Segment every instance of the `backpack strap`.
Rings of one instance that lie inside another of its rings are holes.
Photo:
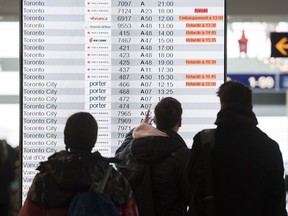
[[[205,195],[204,199],[205,203],[205,215],[210,215],[208,216],[214,215],[214,204],[213,187],[212,166],[212,149],[214,148],[215,142],[215,129],[205,129],[201,131],[201,143],[202,147],[204,150],[204,163],[205,191]]]
[[[100,182],[97,188],[97,192],[103,193],[107,182],[109,178],[111,172],[113,168],[111,165],[109,165],[104,176]]]

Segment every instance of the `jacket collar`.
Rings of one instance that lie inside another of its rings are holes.
[[[258,123],[255,113],[252,110],[252,108],[239,106],[235,105],[227,105],[229,106],[222,107],[220,111],[218,112],[216,121],[215,122],[216,125],[244,125],[242,124],[249,125],[255,125],[255,127]]]

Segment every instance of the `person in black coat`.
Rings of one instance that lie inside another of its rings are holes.
[[[278,144],[257,127],[258,122],[252,108],[252,91],[241,83],[232,81],[228,81],[220,86],[218,93],[221,104],[221,108],[217,115],[216,124],[217,126],[215,134],[215,145],[212,151],[212,165],[215,213],[216,216],[288,216],[285,207],[285,194],[284,171],[282,157]],[[189,165],[189,175],[191,182],[197,171],[197,164],[202,160],[203,150],[200,139],[200,132],[194,138]]]
[[[185,196],[187,192],[184,182],[184,168],[190,152],[181,136],[177,132],[181,125],[182,108],[180,102],[173,98],[168,97],[163,99],[156,105],[154,121],[157,128],[152,127],[148,122],[147,116],[143,123],[128,133],[123,143],[116,152],[116,157],[124,161],[120,164],[115,164],[119,171],[126,177],[130,184],[133,191],[137,190],[137,182],[135,182],[139,174],[141,165],[150,165],[152,183],[152,187],[154,203],[154,214],[158,216],[183,216],[187,214],[187,207],[188,201]],[[139,216],[145,215],[139,207]],[[142,206],[138,201],[137,205]]]
[[[45,161],[41,162],[37,170],[39,171],[34,178],[23,206],[20,211],[20,216],[53,215],[67,215],[68,208],[71,201],[76,194],[80,192],[91,191],[100,184],[105,175],[107,169],[109,165],[110,159],[102,157],[99,151],[91,152],[97,140],[98,129],[98,125],[92,114],[85,112],[79,112],[70,116],[66,123],[64,131],[64,142],[67,150],[63,150],[52,155]],[[122,175],[113,168],[109,176],[103,192],[105,195],[111,198],[117,208],[122,209],[133,201],[132,191],[128,182]],[[134,206],[133,212],[137,212],[136,206]],[[132,214],[123,213],[123,215],[134,215]]]
[[[11,204],[10,201],[10,188],[12,183],[15,179],[15,163],[14,165],[15,157],[15,152],[13,148],[5,141],[7,140],[0,140],[0,215],[3,216],[7,216],[9,212],[9,208]]]

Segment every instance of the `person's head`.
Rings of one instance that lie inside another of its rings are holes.
[[[155,123],[157,128],[161,130],[173,130],[176,126],[176,131],[181,125],[182,108],[179,101],[171,97],[166,97],[161,100],[156,106],[154,110],[155,115],[154,120]]]
[[[70,149],[71,151],[82,152],[91,152],[91,151],[95,144],[97,139],[98,126],[96,121],[93,116],[89,113],[83,112],[79,112],[70,116],[67,121],[66,124],[64,131],[64,141],[67,150]]]
[[[250,88],[239,82],[233,81],[227,81],[219,87],[217,94],[218,95],[220,99],[221,107],[225,107],[231,105],[241,106],[247,108],[252,109],[252,92]]]

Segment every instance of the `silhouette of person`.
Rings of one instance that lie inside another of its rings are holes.
[[[14,180],[15,178],[15,169],[14,162],[15,154],[13,148],[5,141],[7,140],[0,140],[0,215],[3,216],[7,216],[9,211],[10,203],[10,186]]]
[[[110,160],[101,156],[99,152],[91,152],[97,139],[98,126],[96,121],[91,114],[84,112],[80,112],[74,114],[68,118],[64,131],[64,142],[66,146],[66,150],[58,152],[49,157],[47,161],[41,162],[38,168],[39,172],[35,177],[29,190],[27,198],[20,212],[20,216],[43,215],[40,213],[47,210],[52,215],[66,215],[68,206],[73,197],[79,192],[88,191],[94,185],[98,185],[104,176],[109,165]],[[126,179],[114,169],[112,169],[103,193],[111,197],[116,206],[120,208],[128,203],[132,198],[132,192]]]
[[[239,82],[229,81],[220,86],[218,93],[220,100],[221,108],[217,115],[215,137],[215,145],[212,151],[212,172],[215,214],[217,216],[288,216],[285,207],[285,194],[284,173],[282,157],[278,144],[257,127],[257,119],[252,109],[252,90]],[[190,182],[193,182],[193,178],[196,174],[198,165],[203,161],[203,149],[201,145],[201,138],[199,132],[194,138],[194,142],[192,146],[191,155],[188,167]],[[196,206],[190,206],[191,209]]]
[[[185,164],[188,158],[190,151],[181,137],[177,132],[181,126],[182,116],[182,108],[180,102],[171,97],[166,97],[159,102],[154,109],[155,115],[154,120],[156,128],[152,127],[149,123],[149,109],[143,123],[128,133],[123,143],[116,152],[116,157],[124,161],[120,164],[116,164],[117,168],[128,180],[134,192],[138,189],[137,176],[141,176],[140,165],[150,165],[151,184],[154,201],[154,208],[151,208],[151,212],[146,213],[147,209],[139,207],[144,204],[135,197],[139,211],[139,215],[152,215],[152,213],[158,216],[179,216],[187,214],[187,200],[185,196],[187,191],[183,182],[185,180],[183,176]]]

